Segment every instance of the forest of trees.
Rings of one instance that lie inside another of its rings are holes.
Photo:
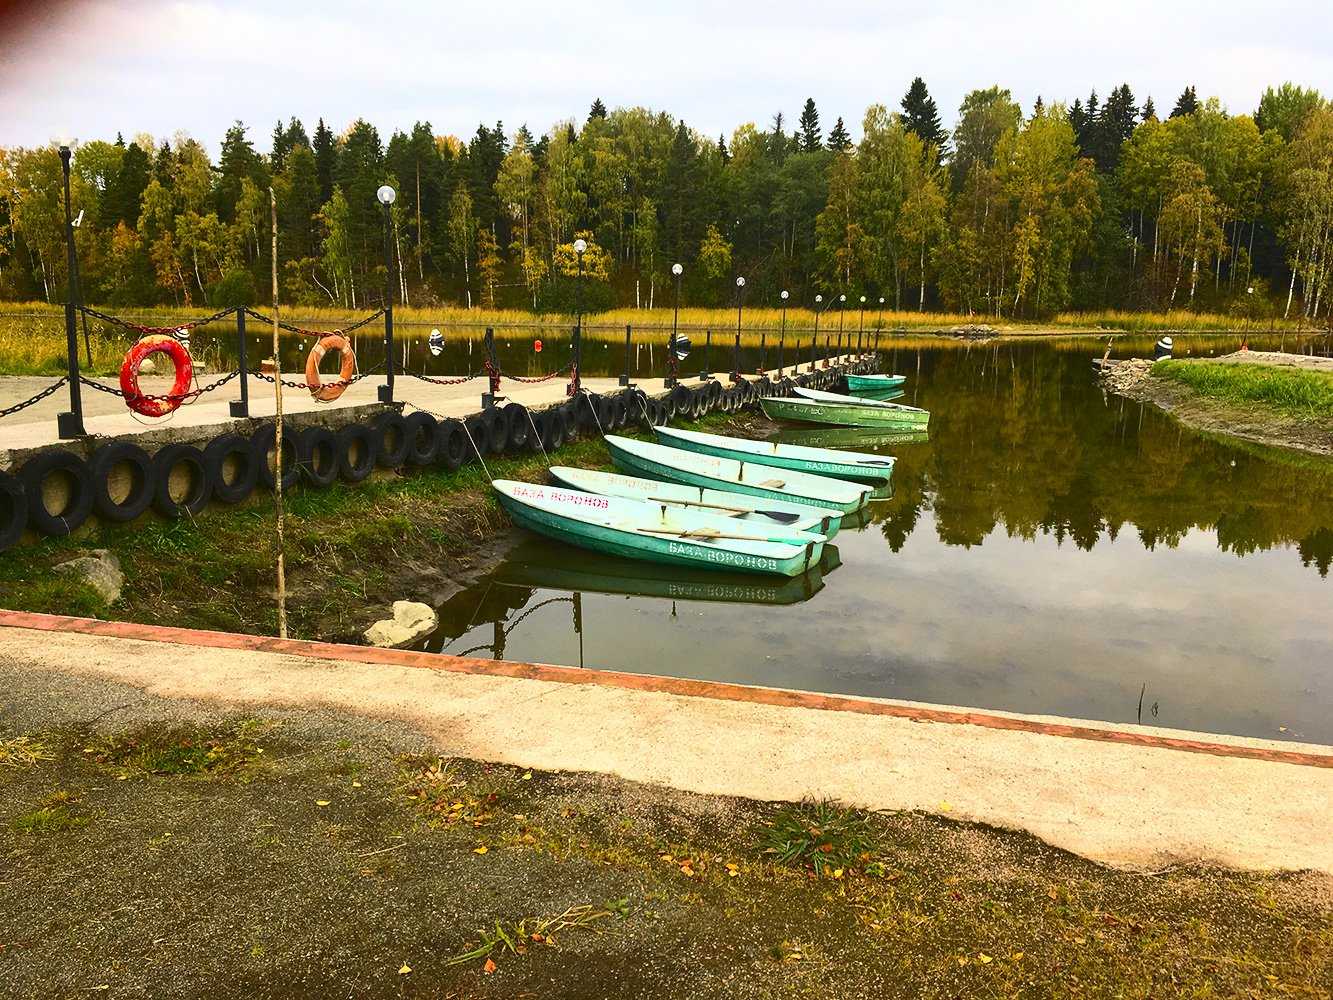
[[[1192,309],[1328,319],[1333,238],[1333,106],[1317,92],[1290,84],[1267,90],[1254,113],[1235,115],[1187,87],[1165,117],[1123,85],[1067,106],[1037,101],[1028,114],[999,86],[970,92],[950,134],[920,77],[895,109],[876,104],[865,111],[857,144],[841,117],[830,126],[808,99],[794,126],[779,112],[766,129],[745,123],[728,136],[705,137],[663,112],[593,104],[585,120],[560,122],[543,134],[481,125],[469,141],[435,134],[427,121],[387,140],[362,119],[336,135],[322,119],[311,133],[296,118],[275,127],[266,153],[239,121],[225,133],[217,162],[189,135],[81,142],[74,152],[73,196],[84,301],[119,305],[224,306],[269,298],[270,186],[277,202],[281,292],[284,302],[362,309],[379,305],[385,285],[383,211],[374,194],[386,182],[399,192],[390,214],[401,302],[563,310],[573,303],[574,239],[586,239],[584,305],[589,308],[671,304],[671,264],[683,263],[686,304],[728,304],[740,273],[749,304],[776,304],[780,289],[807,306],[817,292],[871,296],[899,309],[944,309],[986,317],[1040,318],[1067,309]],[[49,148],[0,148],[0,299],[61,301],[66,284],[60,158]]]

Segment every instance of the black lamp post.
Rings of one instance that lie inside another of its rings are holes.
[[[740,346],[744,287],[746,282],[744,276],[737,276],[736,281],[737,322],[733,354],[733,362],[730,381],[735,383],[740,381]]]
[[[839,321],[837,349],[838,353],[837,357],[841,358],[843,347],[843,329],[846,294],[844,293],[839,296]]]
[[[381,402],[392,404],[394,388],[394,342],[393,315],[395,274],[392,247],[392,230],[391,207],[396,198],[396,191],[390,185],[383,185],[377,190],[376,197],[383,207],[384,223],[384,245],[386,276],[384,303],[385,311],[385,384],[379,387],[378,397]]]
[[[814,326],[814,334],[811,341],[810,362],[810,371],[813,372],[816,366],[816,354],[821,310],[819,307],[823,300],[822,294],[815,295]]]
[[[670,388],[677,384],[679,363],[676,357],[676,344],[678,336],[678,317],[680,304],[683,270],[683,264],[675,263],[672,267],[672,273],[675,279],[675,300],[673,314],[673,324],[668,351],[668,376],[664,383],[665,387]]]
[[[860,315],[858,328],[857,349],[857,354],[861,354],[864,323],[864,316],[866,300],[866,296],[862,295],[860,298]]]
[[[67,369],[70,399],[70,411],[57,414],[58,436],[63,439],[85,436],[79,378],[75,294],[77,265],[71,209],[70,180],[71,147],[63,143],[59,148],[63,177],[65,228],[67,248],[67,281],[65,311],[67,342]]]
[[[574,331],[572,369],[570,382],[567,392],[571,397],[577,396],[581,387],[581,378],[580,374],[581,360],[582,293],[583,277],[584,271],[583,260],[587,247],[586,240],[579,238],[574,241],[573,247],[576,253],[577,269],[575,294],[576,304],[576,325]]]
[[[785,317],[789,295],[788,290],[783,290],[780,296],[782,304],[781,309],[781,319],[779,353],[779,361],[778,376],[781,380],[783,373],[783,368],[785,341]]]

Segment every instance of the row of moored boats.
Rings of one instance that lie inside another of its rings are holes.
[[[655,425],[656,442],[606,434],[604,440],[618,473],[557,466],[550,471],[558,486],[499,480],[494,483],[502,506],[517,524],[549,537],[600,552],[663,564],[796,576],[818,566],[825,543],[835,536],[845,517],[857,515],[874,497],[888,496],[895,459],[876,454],[732,437]],[[793,397],[763,397],[759,405],[770,418],[822,424],[925,431],[929,412],[890,401],[901,392],[905,376],[848,375],[849,396],[798,387]]]

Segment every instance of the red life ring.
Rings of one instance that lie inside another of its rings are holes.
[[[177,409],[192,386],[193,378],[192,362],[188,350],[173,337],[162,335],[150,335],[141,339],[127,352],[120,371],[120,385],[127,406],[139,414],[151,417],[165,416]],[[175,376],[171,390],[164,399],[149,399],[142,394],[139,387],[139,369],[145,358],[154,353],[166,354],[174,366]]]
[[[345,390],[355,371],[355,355],[347,339],[340,334],[330,334],[321,338],[311,349],[308,356],[305,370],[306,384],[315,400],[326,402],[336,400]],[[339,350],[341,357],[341,366],[338,381],[327,385],[322,383],[318,365],[329,350]]]

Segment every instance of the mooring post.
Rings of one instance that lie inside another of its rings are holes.
[[[710,363],[709,362],[711,350],[711,328],[706,330],[705,345],[703,355],[703,365],[699,377],[699,381],[706,381],[710,379],[711,375]]]
[[[74,276],[77,266],[71,208],[70,185],[70,169],[71,151],[68,145],[62,145],[59,150],[63,173],[65,226],[67,249],[67,281],[65,311],[67,342],[67,374],[69,386],[70,411],[58,414],[57,421],[59,438],[66,439],[85,436],[81,398],[76,318],[75,287]]]
[[[664,387],[670,389],[678,383],[678,374],[679,362],[676,356],[676,331],[674,327],[669,335],[666,360],[667,372],[664,378]]]
[[[231,401],[229,409],[231,416],[237,418],[244,418],[249,417],[248,401],[248,385],[247,338],[244,307],[237,307],[236,314],[238,358],[238,366],[240,385],[240,399]]]
[[[394,287],[395,278],[392,245],[392,223],[390,207],[397,195],[390,186],[384,185],[377,192],[377,197],[383,206],[384,224],[384,246],[386,273],[384,305],[385,309],[384,328],[385,358],[385,384],[379,388],[378,397],[382,403],[394,403],[394,334],[393,323]]]
[[[625,331],[624,373],[619,380],[619,385],[623,387],[627,387],[631,385],[631,360],[632,328],[630,324],[626,324]]]
[[[486,373],[488,377],[488,391],[482,394],[482,403],[483,409],[494,406],[500,385],[500,370],[495,348],[494,331],[492,327],[486,327],[484,337],[485,359]]]

